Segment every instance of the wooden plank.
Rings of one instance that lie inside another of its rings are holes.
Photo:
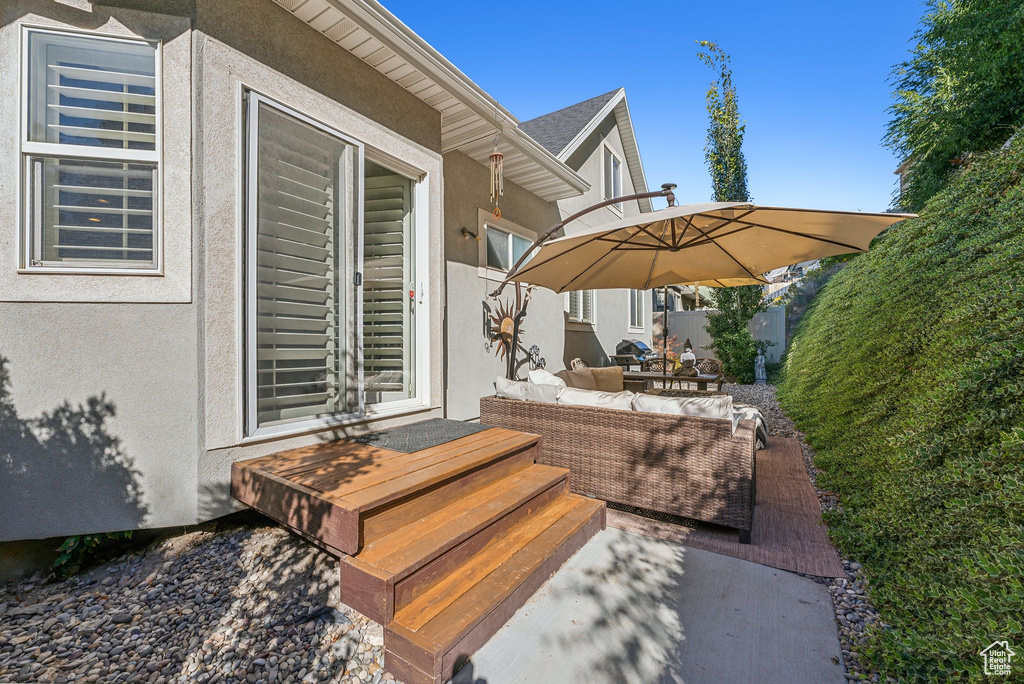
[[[528,518],[501,537],[485,547],[466,565],[460,568],[460,572],[449,574],[407,606],[396,612],[394,620],[417,632],[425,625],[439,615],[474,585],[503,564],[509,558],[556,522],[575,506],[576,500],[568,496],[563,496]]]
[[[396,581],[395,590],[395,611],[403,609],[437,584],[450,576],[465,572],[465,563],[485,547],[508,534],[509,530],[522,523],[523,519],[548,506],[557,498],[568,494],[567,484],[562,480],[507,515],[497,520],[478,533],[467,538],[459,544],[401,580]]]
[[[394,576],[368,563],[363,562],[358,557],[344,556],[339,561],[340,597],[342,602],[380,624],[386,624],[391,621],[394,613]]]
[[[565,479],[565,472],[548,466],[534,465],[528,468],[502,478],[484,488],[458,499],[452,504],[412,524],[407,525],[376,543],[362,548],[360,558],[402,578],[408,569],[432,551],[448,548],[500,518],[548,488]]]
[[[519,434],[503,439],[499,442],[479,447],[440,462],[417,468],[398,474],[392,479],[352,492],[346,492],[342,497],[354,507],[362,511],[388,503],[420,489],[425,488],[461,474],[490,461],[494,461],[504,456],[531,447],[537,440],[536,436]],[[332,489],[325,492],[336,495]]]
[[[447,462],[469,453],[486,453],[494,451],[501,452],[506,444],[513,442],[526,442],[522,435],[508,431],[489,430],[485,433],[478,433],[469,437],[478,437],[473,441],[457,440],[437,448],[411,453],[408,458],[385,464],[375,471],[357,479],[334,486],[325,483],[322,490],[347,499],[358,496],[360,492],[431,467],[442,467]]]
[[[443,653],[440,645],[434,643],[422,636],[400,624],[393,621],[385,626],[385,643],[388,650],[397,654],[410,665],[420,671],[435,677],[440,676],[441,665]],[[385,667],[389,666],[386,660]]]
[[[482,619],[442,656],[440,682],[452,676],[455,665],[462,659],[467,659],[487,642],[541,587],[552,575],[590,539],[603,528],[601,523],[605,506],[599,502],[602,514],[592,516],[512,592]]]
[[[467,448],[473,444],[496,439],[493,429],[477,433],[433,447],[413,452],[399,452],[357,444],[366,454],[362,456],[355,454],[336,466],[334,461],[320,462],[316,467],[304,469],[300,472],[296,470],[289,472],[288,477],[314,489],[331,490],[338,494],[342,494],[347,490],[356,489],[386,478],[386,474],[397,468],[433,459],[444,458],[449,452]]]
[[[370,543],[393,532],[401,526],[411,524],[449,505],[460,497],[469,495],[499,479],[528,468],[535,462],[538,452],[535,444],[525,450],[508,455],[497,461],[491,461],[472,471],[420,492],[416,496],[395,501],[361,516],[360,522],[363,544]]]
[[[461,639],[502,600],[534,573],[583,527],[593,520],[595,531],[599,528],[601,502],[567,494],[572,503],[568,511],[536,537],[493,569],[486,577],[474,582],[442,611],[420,627],[417,631],[431,641],[448,645],[454,644]]]
[[[287,527],[301,532],[345,553],[354,554],[358,549],[359,530],[357,513],[342,506],[330,496],[302,487],[270,473],[246,467],[243,462],[232,464],[230,494],[236,499],[271,517]]]

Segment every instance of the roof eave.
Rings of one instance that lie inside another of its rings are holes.
[[[502,137],[518,151],[556,178],[562,185],[545,193],[544,199],[555,200],[582,194],[590,188],[590,184],[561,160],[518,129],[519,120],[428,43],[375,0],[319,0],[324,4],[353,19],[378,41],[452,94],[468,109],[486,121],[493,129],[485,136],[493,136],[495,131],[500,131]],[[286,5],[283,0],[276,0],[279,4]]]

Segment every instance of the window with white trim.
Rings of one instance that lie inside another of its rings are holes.
[[[159,203],[160,113],[159,44],[151,41],[26,28],[24,35],[25,82],[24,127],[21,144],[25,193],[22,265],[30,269],[51,270],[84,269],[121,272],[155,271],[160,267]]]
[[[621,162],[612,151],[610,147],[604,146],[604,163],[603,196],[604,200],[620,198],[622,195]],[[621,202],[609,205],[620,211],[622,207]]]
[[[570,322],[590,324],[594,322],[593,302],[594,290],[580,290],[567,292],[568,298],[568,317]]]
[[[530,239],[495,227],[487,223],[485,227],[486,247],[486,267],[508,272],[534,242]]]
[[[645,326],[644,303],[645,299],[645,290],[631,289],[628,291],[629,297],[629,327],[632,329],[643,329]]]

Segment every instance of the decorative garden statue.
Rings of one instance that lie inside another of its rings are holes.
[[[767,385],[766,364],[763,351],[759,350],[755,362],[755,385]]]

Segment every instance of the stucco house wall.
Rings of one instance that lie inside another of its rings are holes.
[[[114,7],[88,3],[63,4],[40,0],[20,0],[0,4],[0,82],[18,83],[21,23],[162,40],[165,270],[158,276],[20,274],[16,264],[19,196],[20,98],[16,88],[6,89],[0,109],[0,226],[0,292],[0,354],[9,383],[0,396],[0,490],[0,541],[192,523],[227,513],[235,507],[227,492],[231,461],[318,442],[342,434],[413,421],[441,413],[443,276],[441,235],[442,189],[439,113],[272,2],[224,0],[166,3],[164,15],[152,3],[125,1]],[[242,174],[242,88],[253,88],[421,170],[427,203],[429,270],[429,367],[419,369],[430,388],[424,407],[389,415],[376,415],[336,429],[298,432],[270,439],[245,437],[242,420]]]

